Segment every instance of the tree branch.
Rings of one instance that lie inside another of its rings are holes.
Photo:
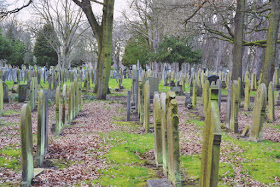
[[[186,19],[185,18],[184,24],[185,22],[185,26],[191,18],[192,19],[196,14],[203,6],[204,4],[208,2],[208,0],[205,0],[202,4],[198,6],[198,7],[191,16]]]
[[[101,5],[105,6],[105,4],[96,0],[91,0],[89,1],[94,2]]]
[[[16,8],[12,10],[8,11],[1,11],[0,14],[0,18],[2,18],[9,15],[9,14],[13,14],[18,12],[27,7],[33,2],[33,0],[29,0],[27,4],[24,5],[19,8]]]

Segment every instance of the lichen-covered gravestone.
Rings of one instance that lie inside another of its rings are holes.
[[[4,95],[3,90],[3,86],[1,78],[0,81],[0,115],[1,117],[4,109],[3,106],[4,108],[3,98],[4,97],[3,93]]]
[[[175,99],[171,99],[173,100],[168,101],[167,116],[167,128],[168,158],[168,178],[173,185],[176,186],[181,186],[181,178],[180,163],[179,159],[180,155],[179,144],[179,132],[178,125],[179,127],[178,107],[177,100]]]
[[[148,133],[149,132],[150,120],[150,86],[149,81],[146,81],[145,83],[144,90],[144,94],[143,92],[144,96],[144,123],[145,133]]]
[[[221,130],[220,115],[218,105],[218,88],[210,88],[210,95],[208,107],[203,132],[203,140],[201,160],[201,169],[199,182],[199,186],[204,187],[213,187],[217,186],[218,182],[219,160],[220,151],[221,135]]]
[[[269,113],[268,118],[272,121],[273,121],[275,116],[274,103],[274,87],[272,82],[270,82],[268,89],[268,111]]]
[[[196,108],[197,98],[197,82],[195,79],[193,82],[193,90],[192,99],[192,103],[194,110]]]
[[[61,112],[60,97],[60,88],[61,87],[57,86],[56,91],[56,136],[59,136],[61,131]]]
[[[45,119],[46,121],[45,114],[45,97],[44,92],[42,89],[39,93],[38,103],[37,116],[37,143],[36,162],[36,166],[41,166],[42,163],[44,159],[45,153],[45,146],[46,140],[45,142],[46,136],[45,138],[46,132],[46,124]]]
[[[238,117],[239,103],[238,96],[239,98],[238,92],[239,88],[238,90],[238,81],[234,80],[232,85],[231,96],[231,110],[230,125],[230,129],[234,131],[234,133],[238,133]]]
[[[245,83],[244,81],[245,85],[245,89],[244,92],[245,96],[244,101],[244,110],[248,111],[250,107],[250,85],[249,72],[246,72],[245,79]]]
[[[21,140],[22,166],[22,186],[26,186],[27,187],[31,185],[31,182],[34,175],[33,156],[33,147],[32,130],[31,111],[29,104],[24,104],[21,110],[21,122],[20,126],[21,134]]]
[[[208,106],[209,96],[209,89],[210,85],[208,80],[206,80],[203,85],[203,114],[206,115]]]
[[[259,87],[256,94],[254,103],[254,107],[252,123],[250,135],[250,140],[256,142],[261,141],[263,126],[264,119],[267,100],[267,91],[266,87],[264,83],[262,83]]]
[[[168,155],[167,138],[167,118],[166,114],[167,114],[166,106],[167,98],[166,93],[161,93],[160,98],[161,116],[162,114],[161,120],[161,124],[162,146],[162,150],[163,168],[163,172],[165,176],[167,176],[168,162]]]
[[[65,125],[67,120],[66,113],[66,109],[67,95],[67,91],[66,93],[67,89],[66,84],[63,84],[63,88],[62,99],[62,124]]]
[[[161,119],[162,115],[161,114],[160,101],[160,97],[158,93],[156,92],[154,96],[153,106],[154,124],[154,144],[156,165],[159,166],[163,165],[162,164],[162,140]]]
[[[70,83],[69,86],[69,91],[68,96],[69,94],[68,107],[68,122],[71,123],[73,118],[72,114],[72,110],[74,109],[72,109],[73,105],[72,107],[73,103],[72,105],[73,101],[72,94],[72,83]]]

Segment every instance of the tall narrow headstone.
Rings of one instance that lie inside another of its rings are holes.
[[[144,88],[144,94],[143,92],[144,96],[144,121],[145,133],[148,133],[149,132],[150,122],[150,86],[149,81],[150,80],[146,81]]]
[[[61,112],[60,97],[60,88],[61,87],[57,86],[56,91],[56,132],[55,132],[57,137],[58,135],[59,137],[61,130]]]
[[[155,158],[156,164],[157,166],[161,166],[163,161],[162,160],[162,134],[161,119],[162,115],[161,114],[160,101],[160,97],[158,93],[157,92],[154,96],[153,107],[154,125],[154,140]]]
[[[203,85],[203,114],[206,115],[208,107],[209,95],[209,86],[210,88],[209,82],[207,79]]]
[[[168,170],[167,172],[168,166],[168,155],[167,138],[167,113],[166,106],[167,98],[166,93],[161,93],[160,98],[161,116],[162,114],[161,121],[161,127],[162,133],[161,131],[162,139],[162,150],[163,168],[163,172],[166,177],[167,177]]]
[[[32,130],[31,111],[29,104],[24,104],[21,110],[21,122],[20,127],[21,141],[22,167],[22,186],[26,187],[30,187],[32,179],[34,175],[33,156],[33,147]]]
[[[274,102],[274,87],[272,82],[269,83],[268,92],[268,110],[269,114],[268,116],[269,120],[273,121],[275,117]]]
[[[252,123],[251,127],[250,138],[248,138],[252,141],[256,142],[261,141],[263,126],[264,119],[267,100],[267,91],[266,87],[264,83],[262,83],[259,87],[256,94],[254,103],[254,107]]]
[[[179,132],[178,128],[179,124],[178,109],[177,99],[173,99],[169,102],[167,110],[167,127],[168,157],[168,178],[170,181],[174,186],[181,186],[181,176],[180,163],[179,156],[180,158],[179,141]]]
[[[131,95],[131,91],[128,91],[127,100],[127,121],[130,121],[130,110],[131,106],[130,105]]]
[[[203,141],[201,159],[201,169],[199,181],[199,186],[204,187],[216,187],[218,184],[219,159],[220,152],[221,134],[221,129],[220,116],[218,106],[218,88],[210,88],[210,94],[209,103],[205,120],[203,132]]]
[[[231,112],[230,125],[230,129],[232,130],[236,133],[238,133],[238,113],[239,107],[238,92],[239,88],[238,90],[238,81],[234,80],[232,85],[231,96]]]
[[[46,140],[45,142],[46,128],[46,124],[45,119],[46,121],[45,114],[45,97],[44,92],[42,89],[39,93],[38,103],[37,114],[37,143],[36,162],[36,166],[41,166],[41,165],[43,162],[45,154],[45,146]]]
[[[245,81],[245,88],[244,92],[245,96],[244,101],[244,110],[248,111],[250,107],[250,83],[249,74],[248,76],[246,72]]]
[[[197,98],[197,82],[195,79],[193,82],[193,90],[192,99],[192,103],[194,110],[196,108]]]

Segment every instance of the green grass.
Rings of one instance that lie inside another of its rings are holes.
[[[252,142],[248,141],[237,140],[226,135],[222,136],[223,141],[229,141],[234,143],[234,145],[239,147],[245,152],[235,154],[247,160],[241,164],[247,170],[249,174],[253,179],[266,184],[273,183],[275,181],[274,177],[276,177],[280,178],[280,171],[279,173],[280,165],[280,153],[279,146],[280,148],[280,143],[276,143],[271,141],[263,141],[259,143]]]
[[[154,138],[152,134],[143,135],[135,134],[128,133],[119,131],[120,132],[112,132],[108,134],[101,134],[107,141],[107,143],[113,147],[104,157],[105,157],[108,163],[110,163],[110,167],[105,170],[100,170],[102,176],[97,180],[93,180],[92,184],[96,185],[98,184],[102,186],[143,186],[146,184],[146,180],[150,179],[156,176],[156,173],[151,169],[149,169],[143,166],[146,162],[146,161],[139,158],[136,154],[142,155],[154,147]],[[124,125],[131,126],[130,122],[119,122],[119,125]]]
[[[21,111],[7,110],[9,111],[4,111],[3,116],[8,116],[12,114],[19,114],[20,112]]]
[[[0,167],[3,167],[17,171],[20,171],[21,169],[21,164],[19,160],[21,154],[21,150],[20,149],[16,149],[11,147],[4,147],[4,148],[0,150]]]

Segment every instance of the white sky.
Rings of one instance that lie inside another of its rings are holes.
[[[114,18],[117,19],[121,17],[122,16],[122,12],[123,10],[128,8],[129,5],[128,0],[115,0],[114,14]],[[26,21],[32,16],[32,12],[30,12],[30,8],[25,8],[18,13],[16,17],[20,20],[25,21]],[[11,4],[15,4],[16,6],[17,7],[19,7],[26,3],[29,0],[6,0],[7,3]],[[102,6],[95,3],[92,3],[93,7],[93,11],[98,13],[98,15],[101,15],[102,11]],[[10,6],[9,9],[10,9],[14,8],[15,6]],[[103,0],[99,0],[102,2],[103,2]]]

